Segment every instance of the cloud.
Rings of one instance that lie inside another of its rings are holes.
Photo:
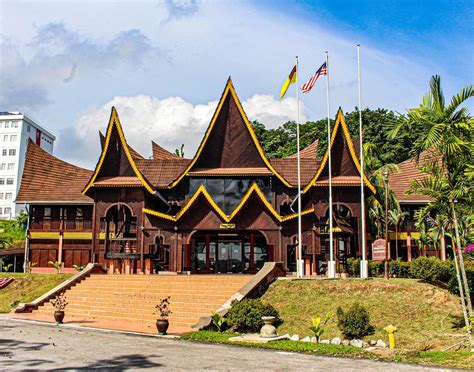
[[[32,109],[38,106],[51,103],[48,92],[59,84],[72,82],[79,73],[82,78],[95,74],[99,71],[103,74],[109,70],[124,66],[135,69],[141,66],[149,54],[165,55],[160,49],[154,46],[149,38],[136,29],[120,32],[108,41],[94,41],[66,28],[63,23],[50,23],[38,28],[31,42],[24,45],[16,45],[8,38],[4,36],[0,38],[0,50],[2,57],[0,67],[0,106],[10,109]],[[27,48],[33,51],[31,58],[25,58],[19,50]]]
[[[173,19],[179,19],[185,17],[190,16],[194,14],[198,11],[199,6],[197,0],[165,0],[164,3],[165,6],[168,11],[168,18],[164,21],[169,21]]]
[[[69,130],[63,135],[71,137],[64,142],[59,142],[63,146],[72,146],[75,141],[74,148],[83,149],[75,153],[68,152],[68,158],[82,165],[89,165],[97,161],[99,149],[98,131],[105,132],[112,106],[116,107],[128,143],[145,157],[151,156],[151,139],[168,149],[172,151],[184,143],[185,154],[189,157],[193,155],[203,137],[218,103],[217,101],[194,105],[179,97],[170,97],[162,99],[143,95],[129,97],[115,97],[98,109],[85,114],[79,119],[72,135]],[[275,100],[271,95],[255,95],[241,103],[250,120],[257,120],[272,128],[282,122],[296,119],[296,100],[292,98],[285,98],[282,102]],[[306,120],[306,108],[302,106],[302,120]]]

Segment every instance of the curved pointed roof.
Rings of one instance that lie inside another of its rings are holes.
[[[225,169],[241,169],[240,174],[245,174],[244,169],[248,169],[252,173],[258,172],[260,174],[266,170],[268,175],[274,175],[286,186],[291,187],[287,180],[276,170],[266,156],[246,115],[230,78],[229,78],[218,105],[203,139],[193,159],[179,177],[170,184],[169,188],[175,187],[190,171],[209,170],[221,169],[222,172],[226,173]]]
[[[123,186],[134,185],[138,183],[131,179],[132,177],[136,177],[142,186],[152,194],[154,191],[152,185],[148,182],[136,166],[136,160],[142,160],[139,158],[134,158],[131,150],[126,141],[120,121],[115,107],[112,107],[110,118],[101,155],[93,173],[83,191],[84,195],[93,186],[95,181],[101,182],[100,176],[107,178],[107,186],[112,184],[111,176],[116,176],[119,178],[127,177],[126,182]],[[119,163],[115,164],[123,174],[110,174],[107,172],[103,171],[105,159],[109,152],[112,159]],[[117,144],[120,148],[115,149],[110,146],[113,135],[116,140]],[[122,151],[125,156],[125,160],[121,154],[116,155],[115,158],[111,156],[114,151]],[[121,185],[121,180],[113,180],[114,185]]]
[[[24,203],[48,201],[79,202],[77,203],[93,202],[93,200],[81,192],[87,181],[92,176],[92,171],[71,164],[57,158],[42,149],[30,139],[28,142],[23,173],[19,191],[16,198],[16,203]]]
[[[151,142],[152,144],[152,149],[153,159],[173,159],[180,158],[179,156],[165,149],[152,140]]]

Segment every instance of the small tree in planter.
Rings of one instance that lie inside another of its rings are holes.
[[[170,301],[170,297],[168,296],[169,297],[164,297],[159,304],[155,306],[155,314],[158,313],[160,317],[156,322],[156,326],[159,334],[165,335],[169,326],[168,316],[172,313],[169,307]]]
[[[53,299],[51,300],[51,304],[52,304],[55,310],[54,315],[55,321],[56,319],[57,324],[62,324],[65,314],[64,310],[68,303],[66,302],[66,298],[63,293],[61,293]]]

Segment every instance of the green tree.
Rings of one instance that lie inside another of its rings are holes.
[[[423,153],[425,164],[421,169],[430,175],[424,180],[413,183],[413,191],[429,196],[433,199],[425,210],[442,210],[453,221],[455,238],[458,254],[455,258],[457,272],[457,276],[466,326],[473,347],[467,310],[472,317],[472,308],[462,252],[461,238],[457,218],[457,213],[466,209],[470,210],[469,215],[473,215],[473,192],[472,177],[474,145],[474,121],[467,108],[462,106],[468,99],[474,96],[474,85],[467,85],[446,104],[445,98],[441,86],[441,77],[433,76],[430,81],[430,90],[423,98],[421,103],[418,107],[408,110],[407,116],[400,116],[390,134],[393,139],[406,130],[411,131],[417,134],[412,151],[418,161]]]

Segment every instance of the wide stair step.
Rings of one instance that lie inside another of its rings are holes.
[[[192,325],[196,324],[201,316],[209,316],[213,311],[217,311],[226,301],[249,281],[253,277],[246,275],[207,275],[173,276],[101,275],[92,275],[66,291],[65,295],[67,303],[65,320],[83,322],[100,323],[124,326],[128,328],[145,329],[150,332],[154,332],[154,324],[157,318],[155,307],[164,297],[170,297],[170,330],[190,331]],[[55,312],[51,302],[47,302],[32,313],[49,318]]]

